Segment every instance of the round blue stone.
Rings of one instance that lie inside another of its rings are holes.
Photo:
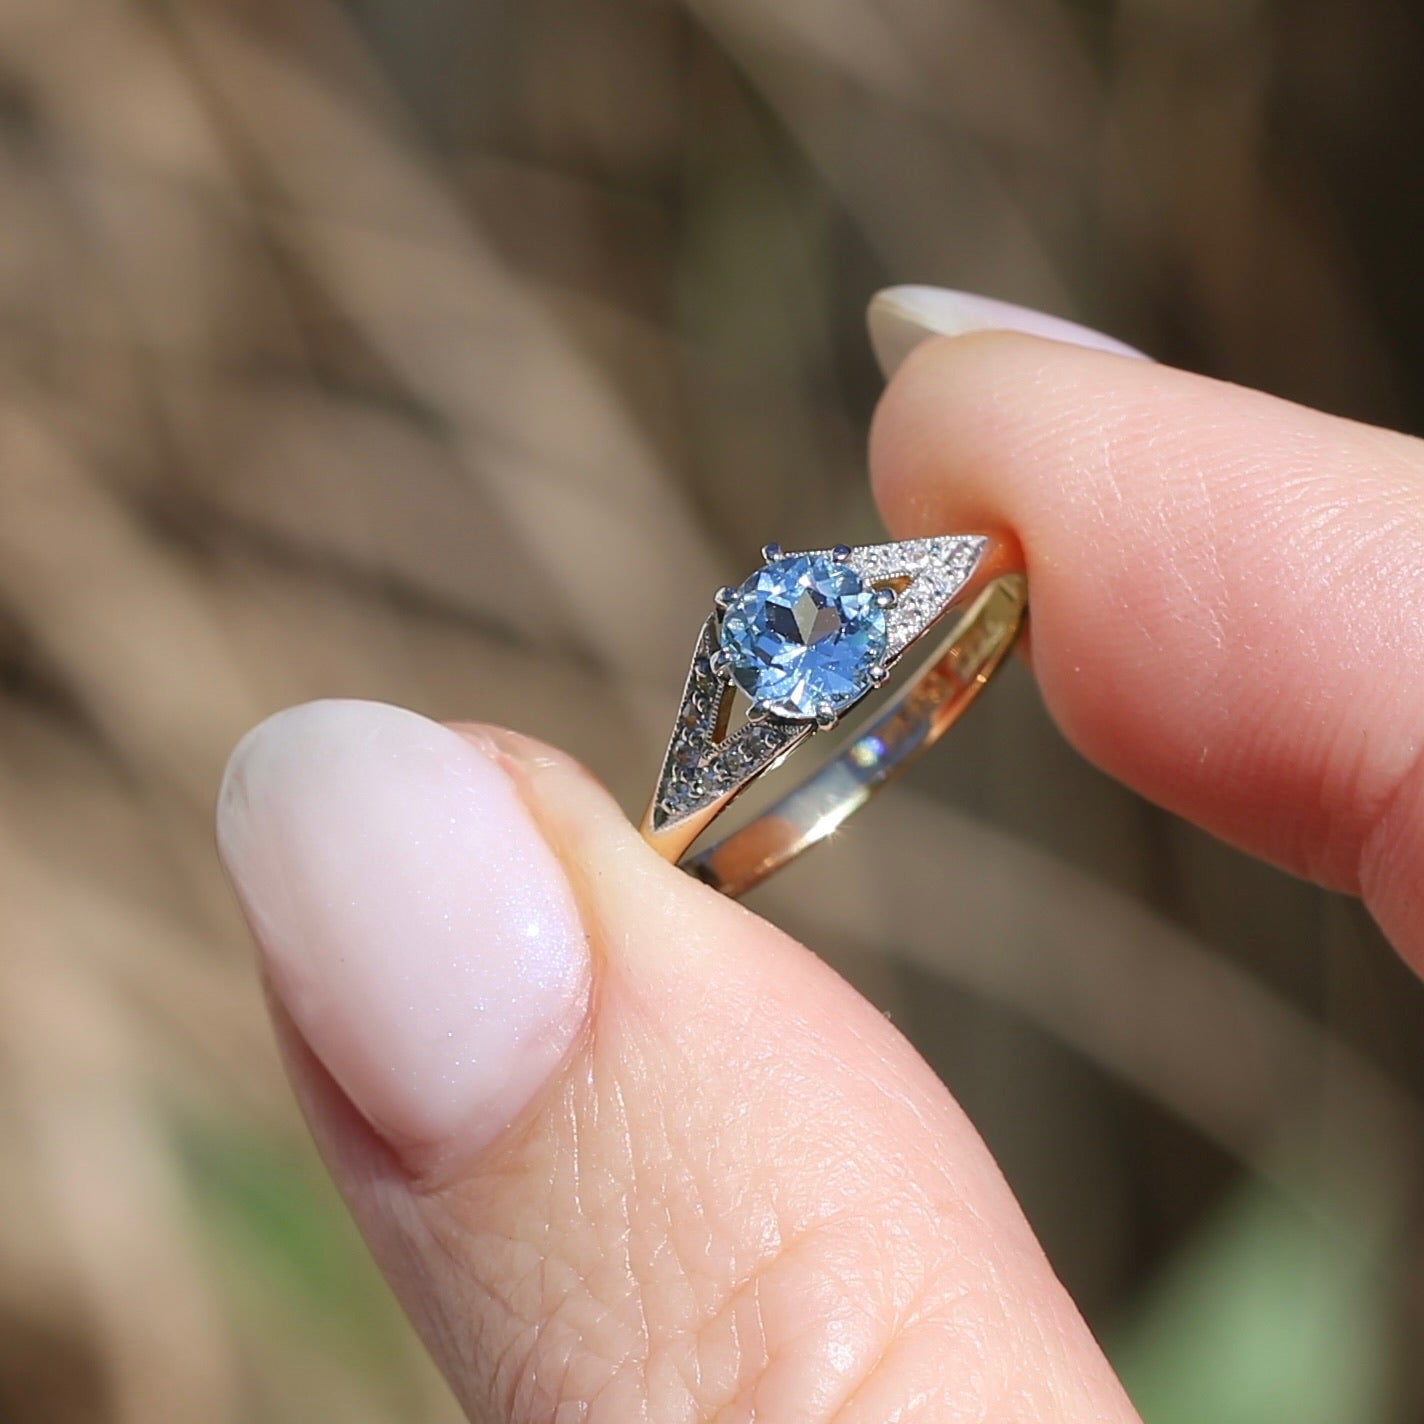
[[[742,584],[726,607],[720,629],[720,645],[730,658],[730,676],[754,703],[783,718],[810,719],[826,708],[837,713],[871,688],[870,670],[883,659],[887,638],[887,618],[874,593],[849,566],[825,556],[802,555],[773,558]]]

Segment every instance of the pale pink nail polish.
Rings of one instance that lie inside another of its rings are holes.
[[[1012,331],[1124,356],[1147,359],[1143,353],[1117,339],[1062,318],[977,294],[930,286],[905,285],[883,289],[873,297],[866,315],[872,344],[884,374],[889,377],[916,346],[934,335],[963,335],[983,331]]]
[[[221,853],[285,1009],[319,1059],[373,1126],[397,1143],[480,1145],[519,1115],[568,1049],[587,1009],[590,958],[577,907],[564,873],[501,766],[456,732],[408,711],[377,703],[326,700],[281,712],[251,731],[232,755],[218,803],[218,834]]]

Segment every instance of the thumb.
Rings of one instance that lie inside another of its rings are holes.
[[[251,733],[233,756],[218,810],[221,849],[261,949],[294,1082],[327,1160],[378,1258],[471,1417],[479,1421],[860,1421],[1035,1418],[1102,1423],[1134,1417],[1080,1319],[1065,1298],[984,1147],[926,1066],[884,1018],[806,950],[648,851],[603,792],[570,761],[509,734],[449,729],[386,705],[328,701],[281,713]]]

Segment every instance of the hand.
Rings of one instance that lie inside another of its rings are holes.
[[[221,848],[261,948],[280,1037],[312,1130],[373,1249],[472,1419],[495,1421],[784,1421],[1037,1420],[1102,1424],[1135,1416],[970,1124],[895,1028],[806,949],[653,856],[599,786],[563,756],[505,731],[445,727],[379,704],[319,703],[277,715],[235,753],[220,803]],[[1012,530],[1024,545],[1033,601],[1033,667],[1051,712],[1082,753],[1135,788],[1242,847],[1323,884],[1361,894],[1406,958],[1424,962],[1424,618],[1424,446],[1163,367],[1069,344],[1089,336],[1058,326],[1056,342],[995,333],[923,343],[890,383],[872,438],[874,485],[893,538],[981,527]],[[880,307],[879,345],[895,359],[936,322],[962,327],[985,310],[940,293]]]

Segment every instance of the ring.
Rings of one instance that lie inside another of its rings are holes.
[[[984,534],[957,535],[789,554],[773,543],[762,548],[763,565],[740,586],[721,589],[697,641],[677,720],[654,794],[641,825],[642,835],[662,856],[735,898],[838,828],[856,809],[950,727],[1002,662],[1027,617],[1027,581],[1016,555],[1005,541]],[[808,741],[835,728],[846,713],[889,681],[895,665],[933,645],[933,654],[830,757],[751,821],[699,851],[687,852],[736,797]]]

